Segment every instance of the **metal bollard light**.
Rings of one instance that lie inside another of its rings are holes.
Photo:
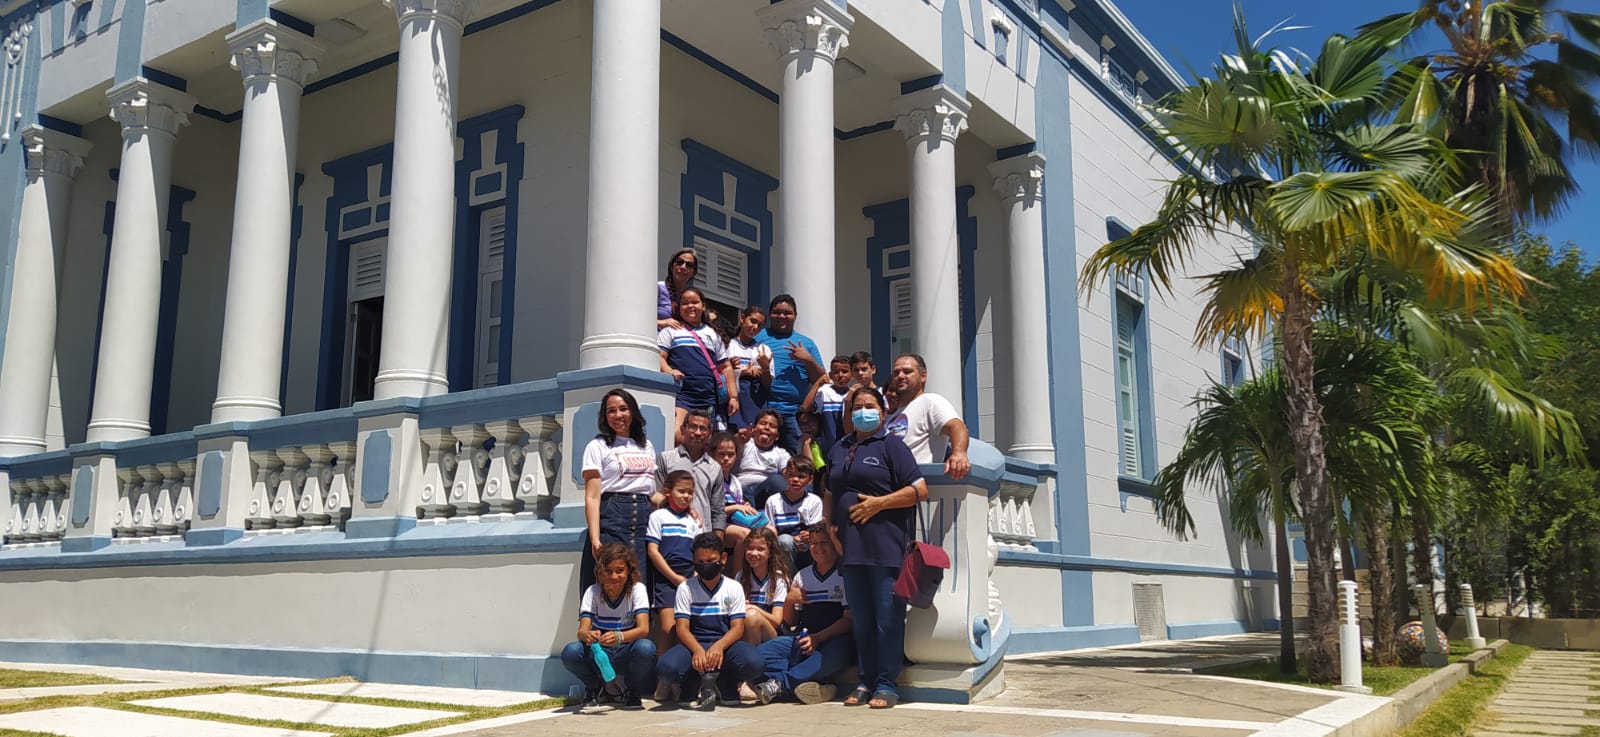
[[[1466,645],[1474,650],[1486,647],[1486,640],[1480,634],[1475,606],[1474,594],[1470,584],[1462,583],[1459,588],[1462,605],[1465,610],[1467,632]]]
[[[1425,649],[1421,659],[1422,664],[1427,667],[1442,667],[1448,664],[1448,656],[1439,648],[1437,623],[1434,608],[1434,597],[1431,587],[1418,583],[1413,588],[1422,620]]]
[[[1357,584],[1352,581],[1339,581],[1340,605],[1341,620],[1339,630],[1340,672],[1340,685],[1335,688],[1341,691],[1362,694],[1372,694],[1372,689],[1363,685],[1362,664],[1362,640],[1360,627]]]

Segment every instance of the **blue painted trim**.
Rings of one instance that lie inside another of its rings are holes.
[[[1031,567],[1055,568],[1065,570],[1117,572],[1141,574],[1196,576],[1202,577],[1276,581],[1276,572],[1269,571],[1164,563],[1157,563],[1069,554],[1052,554],[1032,551],[1003,549],[999,553],[999,563]]]
[[[1050,343],[1051,413],[1058,474],[1055,509],[1057,536],[1055,547],[1062,554],[1087,555],[1091,552],[1090,539],[1082,362],[1077,279],[1078,273],[1072,166],[1073,157],[1070,88],[1072,77],[1066,60],[1050,42],[1040,45],[1051,53],[1042,55],[1035,92],[1036,126],[1039,150],[1051,163],[1044,171],[1043,227],[1046,245],[1044,257],[1047,296],[1046,315]],[[1061,570],[1061,603],[1064,625],[1091,625],[1095,622],[1092,574],[1084,571]],[[1065,11],[1054,2],[1045,2],[1046,12]]]
[[[1129,644],[1139,642],[1139,631],[1136,625],[1129,624],[1100,625],[1013,629],[1010,641],[1010,651],[1017,654],[1055,652]]]
[[[891,320],[889,298],[891,284],[910,275],[885,276],[883,251],[910,243],[909,220],[909,200],[901,199],[864,207],[861,213],[874,222],[874,230],[867,242],[867,264],[869,271],[872,337],[871,350],[878,359],[879,372],[877,380],[880,386],[885,383],[896,351],[890,342]],[[960,343],[962,351],[963,416],[969,419],[969,431],[977,438],[980,432],[976,420],[980,415],[977,387],[975,265],[977,254],[977,219],[970,212],[970,202],[976,191],[972,184],[956,187],[958,246],[958,290],[960,303]]]
[[[1134,329],[1134,347],[1138,409],[1136,420],[1139,426],[1139,464],[1140,476],[1132,480],[1147,481],[1154,478],[1158,465],[1155,428],[1153,370],[1151,362],[1149,302],[1146,296],[1144,302],[1137,302],[1113,286],[1112,291],[1110,322],[1113,365],[1116,360],[1116,349],[1124,305],[1136,313]],[[1123,491],[1149,496],[1151,492],[1147,484],[1141,489],[1136,485]],[[1118,427],[1119,474],[1121,467],[1122,446]],[[1118,412],[1120,422],[1120,406]]]
[[[942,83],[949,87],[958,95],[965,96],[966,90],[965,48],[968,37],[960,15],[960,0],[945,0],[941,17],[941,71],[943,75]],[[973,29],[976,33],[982,26]]]
[[[775,104],[779,102],[778,94],[679,37],[663,29],[661,33],[662,41],[708,66]]]
[[[359,77],[398,62],[398,52],[391,53],[331,75],[312,81],[305,86],[303,94],[307,96]]]
[[[28,478],[69,473],[72,468],[72,456],[65,449],[22,456],[0,458],[0,471],[7,471],[17,476]]]
[[[1118,474],[1117,481],[1119,493],[1150,498],[1155,498],[1155,487],[1148,480]]]
[[[9,174],[0,176],[0,203],[9,203],[9,209],[0,204],[0,212],[4,213],[0,245],[0,362],[4,357],[4,350],[10,317],[11,294],[23,196],[26,164],[22,145],[10,145],[0,148],[0,170]],[[26,44],[16,72],[16,82],[20,87],[15,118],[0,123],[15,136],[21,122],[32,119],[37,113],[38,76],[41,66],[43,24],[36,22],[37,9],[32,2],[20,7],[3,19],[4,27],[24,31],[31,42]]]
[[[352,519],[346,522],[346,537],[352,539],[384,539],[393,538],[416,528],[416,517],[386,517],[384,518],[366,518]]]
[[[845,141],[879,132],[892,130],[894,126],[894,121],[889,120],[873,124],[856,128],[849,131],[836,131],[835,136],[838,140]]]
[[[40,125],[45,128],[77,137],[81,137],[83,133],[81,125],[62,119],[40,113],[37,117]]]
[[[1159,98],[1175,90],[1176,86],[1159,69],[1161,64],[1141,52],[1139,40],[1126,32],[1121,25],[1114,21],[1104,3],[1098,1],[1077,3],[1069,15],[1071,23],[1081,27],[1092,38],[1098,41],[1103,35],[1109,35],[1115,43],[1112,55],[1125,68],[1146,70],[1149,80],[1142,85],[1153,97]]]
[[[224,123],[230,123],[237,122],[242,119],[242,110],[231,113],[227,113],[200,105],[196,105],[193,111],[195,114]]]
[[[209,528],[205,529],[191,529],[185,533],[185,547],[217,546],[224,545],[242,539],[244,535],[244,530],[237,528]]]
[[[92,536],[90,537],[68,537],[63,540],[59,549],[61,554],[80,553],[87,553],[104,549],[110,546],[112,538],[108,536]],[[41,566],[41,568],[50,568],[55,566]]]
[[[776,178],[695,140],[687,138],[680,142],[687,158],[686,170],[680,177],[680,205],[683,215],[683,234],[682,247],[690,247],[697,236],[748,252],[746,280],[747,303],[765,305],[770,297],[770,266],[774,234],[774,216],[768,205],[769,195],[780,185]],[[696,195],[718,203],[756,221],[760,229],[759,250],[752,252],[742,243],[735,243],[716,233],[696,227],[695,204]],[[724,194],[723,177],[726,173],[733,175],[737,183],[734,203],[723,202]],[[747,305],[735,305],[740,310]]]
[[[363,682],[381,682],[450,687],[522,691],[533,687],[544,694],[565,694],[575,680],[560,663],[559,657],[425,653],[340,649],[271,648],[243,646],[214,646],[143,642],[0,640],[0,649],[12,660],[43,663],[60,663],[318,679],[350,675]],[[529,693],[529,702],[543,697]]]
[[[182,92],[187,92],[188,81],[174,74],[149,66],[141,66],[141,75],[150,81]]]
[[[1252,630],[1249,622],[1238,620],[1216,620],[1185,623],[1167,624],[1168,640],[1178,640],[1227,635],[1243,634]]]
[[[413,518],[354,518],[347,526],[359,528],[369,524],[400,531],[393,535],[360,536],[336,531],[245,537],[223,545],[187,546],[180,540],[112,546],[85,553],[59,552],[50,548],[0,550],[0,571],[72,570],[178,565],[220,565],[420,557],[493,555],[532,553],[578,553],[586,533],[580,528],[555,528],[545,520],[525,520],[417,527]]]
[[[105,242],[97,310],[91,358],[89,384],[85,409],[85,424],[92,420],[92,410],[97,388],[99,358],[103,327],[106,294],[109,276],[110,252],[114,227],[115,199],[106,201],[102,222],[102,232]],[[118,169],[111,169],[110,176],[113,181],[117,180]]]
[[[291,231],[289,241],[289,255],[286,286],[282,348],[281,352],[280,383],[278,394],[280,407],[288,408],[288,395],[289,357],[292,346],[292,330],[298,262],[298,245],[302,234],[304,221],[304,206],[301,200],[301,190],[306,178],[304,174],[296,172],[294,176],[292,199]]]
[[[929,89],[942,83],[943,77],[942,73],[932,75],[900,83],[900,93],[903,95],[925,89]]]
[[[420,403],[420,426],[424,428],[449,427],[466,424],[481,424],[485,421],[560,414],[564,408],[564,393],[558,379],[540,380],[439,395],[423,398]]]
[[[162,435],[153,435],[149,437],[102,444],[114,454],[119,464],[124,467],[150,465],[195,457],[197,453],[197,440],[192,432],[180,432]]]
[[[315,25],[310,22],[276,8],[268,8],[268,17],[285,27],[289,28],[310,37],[315,37]]]
[[[523,144],[518,137],[518,124],[526,111],[522,105],[512,105],[465,120],[458,124],[457,133],[462,140],[463,154],[456,167],[456,239],[453,264],[453,291],[447,364],[450,392],[457,392],[477,388],[476,340],[478,328],[481,211],[504,205],[506,214],[506,240],[503,270],[500,360],[497,383],[509,384],[512,359],[510,352],[514,315],[516,225],[523,164]],[[507,166],[506,198],[475,207],[470,204],[469,181],[471,173],[483,165],[481,134],[490,130],[499,130],[494,163]]]
[[[499,13],[468,24],[465,28],[465,35],[471,35],[496,26],[554,4],[560,0],[531,0],[531,1]]]
[[[378,196],[390,194],[393,150],[392,144],[386,144],[324,163],[320,171],[333,179],[333,190],[325,206],[325,232],[327,236],[321,334],[315,407],[319,411],[344,405],[345,334],[348,312],[348,275],[350,246],[356,241],[339,239],[339,214],[342,208],[367,200],[367,169],[374,164],[382,165]]]
[[[317,412],[291,415],[245,423],[226,423],[202,426],[194,431],[197,437],[212,438],[244,435],[248,437],[250,448],[257,450],[273,450],[279,448],[309,444],[318,444],[353,440],[358,432],[357,416],[353,409],[343,408]]]
[[[970,35],[980,48],[988,49],[989,45],[987,37],[987,30],[991,27],[986,18],[984,11],[987,6],[986,0],[962,0],[966,3],[972,25]],[[945,8],[949,9],[949,2]]]
[[[1037,143],[1033,142],[997,149],[995,157],[997,161],[1033,153],[1037,147]]]
[[[171,393],[172,369],[176,348],[176,334],[184,264],[190,241],[190,224],[184,220],[183,208],[198,195],[195,191],[173,185],[170,192],[166,223],[168,238],[167,258],[164,263],[161,286],[150,411],[151,434],[160,435],[167,433]]]

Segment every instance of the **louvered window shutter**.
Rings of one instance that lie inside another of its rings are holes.
[[[749,304],[748,290],[749,254],[738,248],[696,237],[692,245],[700,265],[692,284],[701,289],[707,298],[731,305],[741,306]]]
[[[1140,409],[1138,405],[1138,384],[1136,328],[1139,309],[1120,295],[1117,299],[1117,322],[1116,371],[1120,442],[1120,471],[1122,475],[1142,478],[1140,435]]]
[[[386,239],[379,238],[357,244],[351,247],[348,298],[350,302],[357,302],[384,295],[384,289],[386,254]]]
[[[504,258],[506,246],[506,214],[503,206],[483,211],[480,222],[480,269],[478,290],[479,298],[477,329],[477,387],[495,386],[498,382],[500,355],[504,269]]]

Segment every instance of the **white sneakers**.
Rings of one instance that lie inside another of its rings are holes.
[[[831,684],[812,682],[805,682],[795,687],[795,695],[803,704],[812,705],[831,701],[836,697],[837,687]]]

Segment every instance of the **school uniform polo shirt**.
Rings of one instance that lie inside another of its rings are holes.
[[[709,451],[703,451],[698,459],[692,458],[684,446],[679,445],[661,453],[657,470],[657,484],[664,487],[666,476],[674,470],[688,470],[695,480],[694,510],[699,513],[702,524],[711,530],[721,530],[726,528],[725,502],[724,495],[720,493],[722,473],[721,468]]]
[[[704,646],[708,646],[726,635],[733,621],[746,617],[746,601],[742,585],[729,576],[719,576],[717,587],[710,588],[697,576],[689,578],[678,586],[674,610],[675,619],[688,619],[692,636]]]
[[[692,515],[689,509],[680,514],[667,507],[652,511],[647,523],[646,540],[656,544],[661,555],[668,565],[675,570],[685,570],[693,566],[692,541],[702,531],[699,523]]]
[[[604,631],[625,631],[633,628],[638,614],[649,612],[649,598],[644,583],[635,583],[632,588],[624,592],[615,600],[609,600],[604,596],[603,589],[599,584],[590,585],[582,600],[580,610],[580,620],[584,618],[591,619],[591,628]]]
[[[839,526],[839,534],[844,552],[841,564],[898,567],[902,565],[915,523],[915,507],[882,510],[864,524],[857,524],[850,520],[849,509],[864,497],[886,496],[923,478],[919,465],[904,441],[881,430],[863,440],[853,433],[840,441],[829,454],[828,487],[834,496],[833,519]]]
[[[800,624],[810,633],[816,633],[832,625],[843,617],[848,605],[840,566],[836,560],[834,567],[825,574],[819,573],[815,564],[802,569],[795,577],[794,586],[803,588],[804,598],[800,606]]]

